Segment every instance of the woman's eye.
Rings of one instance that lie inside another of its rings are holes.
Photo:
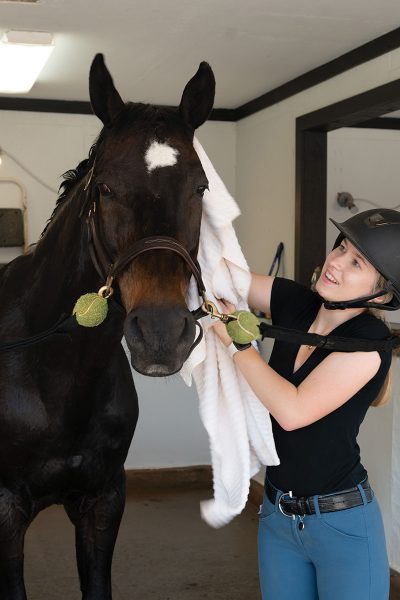
[[[353,261],[354,266],[359,267],[360,267],[360,263],[355,259]]]
[[[108,185],[104,183],[100,183],[99,185],[98,183],[98,188],[101,195],[105,197],[109,197],[112,196],[112,192]]]

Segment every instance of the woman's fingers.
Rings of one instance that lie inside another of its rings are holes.
[[[219,299],[219,301],[222,307],[223,311],[227,314],[229,314],[235,312],[236,308],[235,305],[224,299]]]
[[[228,346],[232,341],[227,331],[226,327],[222,322],[217,319],[216,318],[216,322],[213,325],[213,329],[216,334],[225,345]]]

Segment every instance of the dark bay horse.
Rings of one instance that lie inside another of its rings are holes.
[[[208,182],[192,144],[194,130],[206,120],[213,105],[215,82],[211,68],[203,62],[192,79],[187,83],[178,109],[123,102],[100,55],[95,56],[90,73],[90,98],[94,111],[104,126],[86,161],[68,173],[54,213],[34,251],[11,262],[0,273],[0,343],[4,346],[0,356],[0,600],[23,600],[27,599],[23,578],[23,551],[25,531],[39,511],[54,503],[62,504],[75,527],[77,560],[83,600],[111,600],[111,559],[125,502],[124,464],[138,417],[137,397],[128,361],[120,341],[125,334],[134,369],[151,376],[166,376],[179,370],[195,343],[195,318],[185,305],[185,294],[192,272],[198,278],[195,261],[198,247],[203,194]],[[51,335],[40,336],[71,313],[77,298],[105,286],[107,296],[114,290],[106,320],[96,327],[69,326],[64,332],[62,325]],[[21,346],[5,353],[4,343],[21,340]]]

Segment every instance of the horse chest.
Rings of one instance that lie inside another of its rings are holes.
[[[63,386],[60,381],[58,388],[55,382],[40,390],[31,379],[27,387],[27,376],[21,386],[2,385],[0,396],[0,427],[2,434],[0,449],[13,448],[14,461],[19,462],[31,461],[35,456],[39,462],[49,456],[63,456],[61,462],[57,461],[57,470],[64,468],[70,468],[70,458],[77,454],[86,455],[101,452],[107,449],[116,451],[122,446],[129,444],[137,416],[137,407],[134,388],[127,402],[123,394],[114,389],[107,389],[106,393],[102,393],[102,387],[91,389],[67,384]],[[11,461],[8,453],[2,454],[7,456],[7,462]]]

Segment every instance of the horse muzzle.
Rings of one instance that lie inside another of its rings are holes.
[[[160,377],[171,375],[179,371],[190,353],[194,344],[196,329],[196,321],[191,312],[184,306],[168,306],[146,305],[134,309],[127,315],[124,326],[124,333],[131,356],[131,365],[136,371],[147,376]]]

